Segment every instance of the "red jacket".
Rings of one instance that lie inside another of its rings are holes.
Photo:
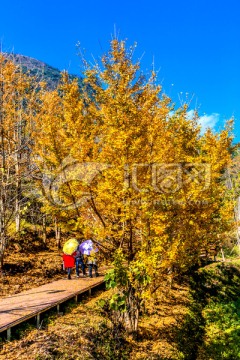
[[[74,267],[75,263],[75,257],[76,253],[71,254],[73,255],[69,255],[63,254],[62,258],[63,256],[64,267],[66,268],[70,268]]]

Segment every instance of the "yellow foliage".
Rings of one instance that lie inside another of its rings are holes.
[[[152,289],[156,288],[164,275],[190,267],[198,261],[201,248],[219,242],[219,236],[228,229],[231,223],[232,203],[225,200],[225,183],[221,181],[224,170],[231,161],[231,137],[228,129],[216,135],[209,130],[201,137],[197,112],[192,120],[188,119],[186,106],[174,111],[170,98],[161,95],[161,88],[155,84],[155,73],[148,81],[138,74],[139,64],[133,64],[131,52],[127,51],[124,42],[113,40],[108,54],[103,57],[101,66],[86,69],[84,82],[85,86],[80,93],[76,81],[71,82],[65,73],[61,85],[56,91],[44,94],[42,101],[42,111],[37,122],[35,151],[40,169],[53,177],[59,175],[65,176],[65,164],[74,161],[76,166],[75,181],[70,180],[61,185],[60,194],[62,205],[51,198],[50,212],[57,210],[66,223],[74,219],[77,229],[94,237],[110,258],[117,248],[123,248],[128,263],[138,267],[140,261],[151,280]],[[91,165],[92,177],[86,177],[84,172],[80,177],[78,172],[83,163],[89,170]],[[133,284],[134,279],[131,274],[130,278]],[[72,202],[72,206],[63,206]]]

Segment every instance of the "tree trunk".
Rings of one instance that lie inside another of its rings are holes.
[[[15,166],[16,190],[15,211],[15,224],[16,232],[19,233],[20,231],[20,211],[21,191],[21,180],[20,167],[21,153],[20,155],[21,147],[21,124],[17,124],[17,125],[14,136],[15,138],[16,145],[15,154],[16,152],[15,159]]]
[[[0,271],[2,271],[4,262],[4,255],[7,244],[6,242],[6,238],[5,234],[1,232],[0,235]]]
[[[43,214],[42,221],[42,238],[45,248],[46,246],[46,237],[47,239],[46,230],[46,214]]]
[[[139,298],[135,296],[135,292],[133,288],[131,287],[130,286],[127,302],[127,310],[125,314],[125,321],[126,329],[128,333],[133,335],[137,334],[139,318],[140,307],[140,303]]]
[[[60,246],[61,238],[61,229],[59,225],[56,216],[55,219],[55,236],[57,247],[59,250],[61,246],[61,244]]]
[[[225,258],[224,253],[222,248],[221,246],[221,251],[223,262],[225,262]]]
[[[3,263],[4,257],[4,253],[1,252],[0,255],[0,271],[4,270],[3,269]]]
[[[17,178],[16,185],[16,192],[15,209],[15,224],[16,232],[19,233],[20,231],[20,223],[21,219],[20,216],[20,195],[21,191],[20,187],[21,187],[19,178],[18,177],[18,172],[16,174]],[[16,171],[18,171],[18,164],[16,166]]]

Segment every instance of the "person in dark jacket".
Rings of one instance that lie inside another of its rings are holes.
[[[84,259],[83,255],[80,250],[80,241],[79,239],[79,244],[77,249],[76,252],[76,257],[75,255],[76,263],[76,275],[79,279],[79,266],[80,264],[83,274],[84,278],[86,276],[86,272],[85,268]]]

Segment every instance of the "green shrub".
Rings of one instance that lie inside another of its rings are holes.
[[[176,338],[178,349],[184,360],[240,360],[240,260],[236,260],[226,263],[211,264],[200,269],[193,274],[190,282],[191,292],[191,299],[189,303],[189,311],[184,320],[179,326]]]
[[[204,343],[200,352],[202,354],[201,357],[205,359],[220,359],[235,360],[240,359],[240,300],[224,304],[222,303],[211,303],[204,309],[203,314],[205,321],[205,332]]]

